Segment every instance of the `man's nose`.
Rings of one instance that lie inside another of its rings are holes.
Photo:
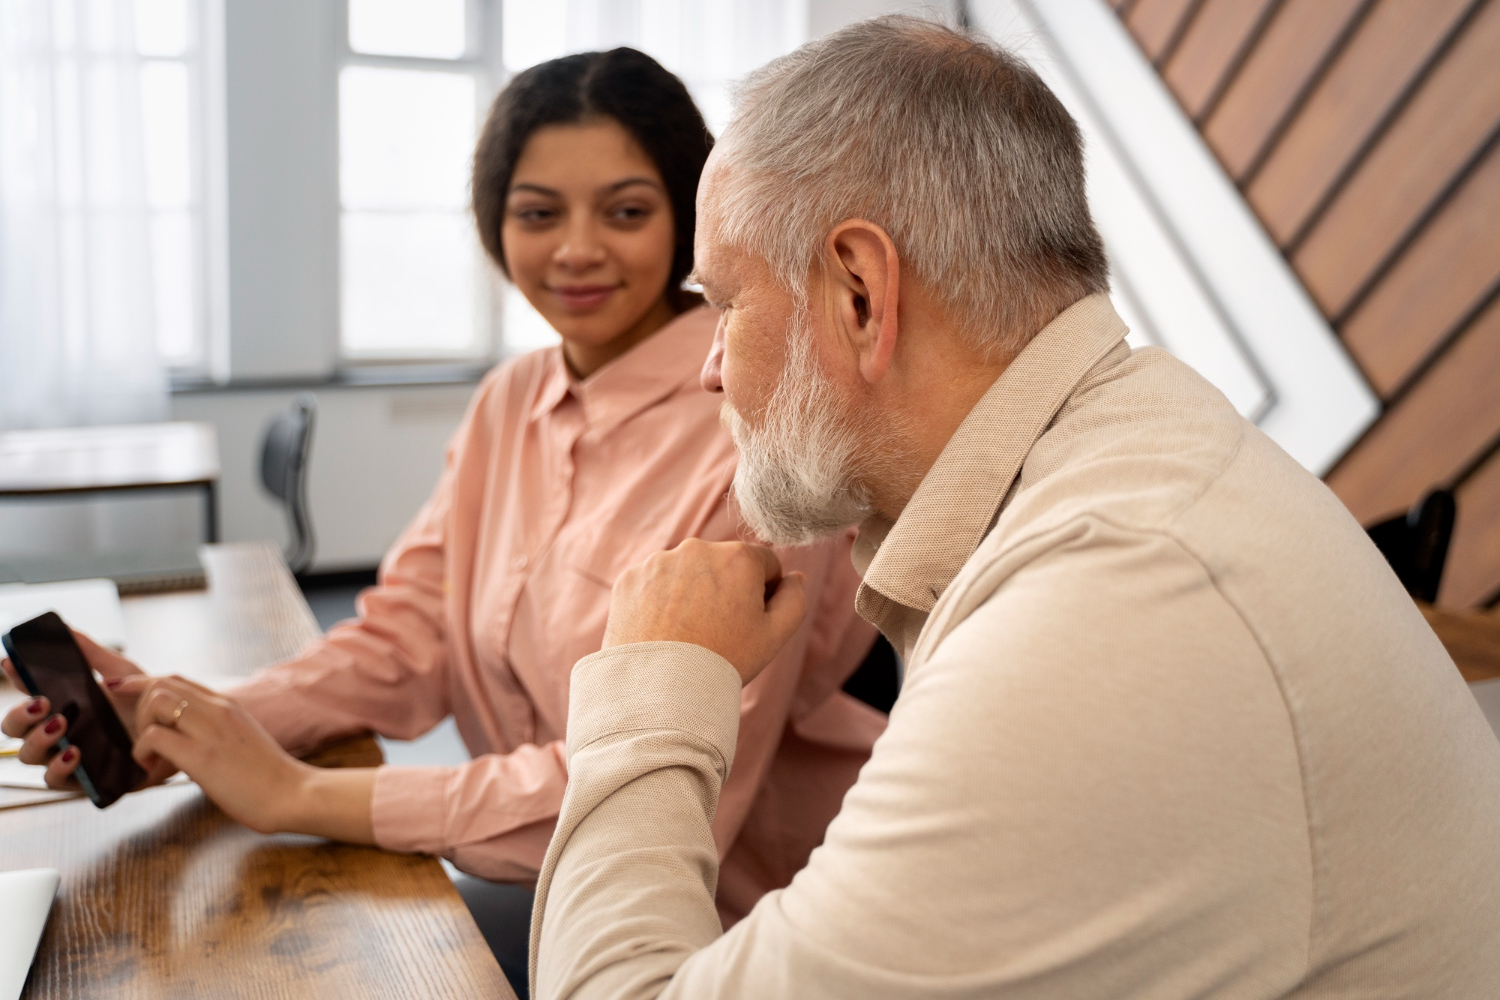
[[[715,393],[723,391],[722,377],[722,364],[724,352],[723,319],[721,317],[709,352],[700,373],[700,384],[705,391]]]

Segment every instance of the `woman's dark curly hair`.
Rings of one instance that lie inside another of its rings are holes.
[[[626,46],[608,51],[576,54],[541,63],[518,74],[496,97],[476,147],[472,181],[472,203],[483,248],[507,275],[502,242],[502,226],[510,181],[528,138],[541,127],[558,124],[575,124],[603,116],[621,124],[653,160],[664,181],[673,212],[676,239],[674,256],[666,291],[669,304],[680,313],[697,299],[683,292],[680,284],[691,270],[696,190],[714,140],[683,83],[648,55]]]

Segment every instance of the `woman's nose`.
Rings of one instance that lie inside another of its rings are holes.
[[[605,257],[605,250],[592,226],[586,223],[580,222],[569,226],[563,241],[558,247],[553,256],[554,262],[571,270],[584,269],[601,263]]]

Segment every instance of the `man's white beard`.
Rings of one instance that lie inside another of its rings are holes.
[[[787,358],[777,385],[763,413],[760,427],[753,428],[726,402],[720,415],[741,453],[733,484],[734,497],[747,524],[766,542],[783,545],[805,544],[865,520],[874,510],[868,491],[859,481],[856,468],[867,438],[856,430],[857,422],[841,409],[833,387],[817,368],[810,328],[800,319],[789,332]]]

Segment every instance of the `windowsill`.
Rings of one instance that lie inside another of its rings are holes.
[[[476,384],[494,363],[458,363],[398,364],[371,364],[343,368],[326,377],[278,377],[239,379],[219,383],[204,375],[172,374],[169,391],[174,395],[244,391],[270,391],[304,389]]]

